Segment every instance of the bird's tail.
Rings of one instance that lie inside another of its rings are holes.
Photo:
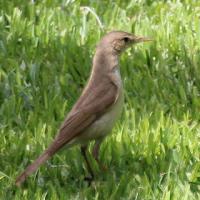
[[[50,146],[40,155],[37,159],[24,170],[24,172],[17,177],[15,183],[18,187],[19,186],[24,182],[27,177],[38,169],[40,165],[42,165],[44,163],[56,153],[54,152],[56,152],[64,146],[65,142],[64,139],[62,142],[58,143],[57,140],[54,140]]]
[[[59,132],[59,133],[55,139],[47,149],[30,165],[26,168],[22,174],[17,177],[15,184],[18,186],[20,186],[25,180],[29,175],[36,171],[39,166],[45,162],[50,158],[59,150],[73,138],[77,132],[74,131],[73,134],[69,135],[67,135],[68,137],[65,136],[63,139],[63,134],[65,134],[65,132],[62,132],[62,127]]]
[[[50,158],[50,156],[46,150],[42,155],[41,155],[30,165],[25,169],[23,173],[18,176],[15,183],[18,187],[19,186],[25,181],[26,177],[30,175],[32,173],[37,170],[38,167]]]

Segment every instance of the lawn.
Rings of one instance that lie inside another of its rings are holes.
[[[116,200],[120,199],[129,200],[195,200],[200,199],[200,31],[200,0],[169,1],[138,0],[122,1],[56,0],[33,1],[21,0],[6,1],[0,0],[0,157],[0,199],[38,200],[95,199]],[[112,30],[121,30],[150,37],[155,40],[150,43],[140,44],[125,52],[121,57],[120,62],[125,92],[125,103],[122,116],[114,128],[111,135],[103,142],[99,159],[109,168],[104,172],[98,170],[96,163],[90,158],[96,173],[96,179],[90,187],[84,180],[86,169],[78,146],[60,151],[28,179],[21,189],[14,186],[15,177],[44,150],[53,139],[59,126],[80,94],[88,78],[96,44],[105,33]]]

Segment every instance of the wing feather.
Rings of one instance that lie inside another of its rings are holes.
[[[74,105],[76,106],[75,107],[63,123],[55,139],[48,149],[47,148],[48,154],[52,155],[59,149],[66,144],[71,140],[78,135],[90,125],[110,107],[113,103],[115,103],[117,95],[117,89],[116,85],[115,85],[111,83],[111,82],[104,87],[100,86],[93,91],[95,91],[92,95],[91,93],[87,95],[87,91],[85,94],[84,99],[79,106]]]

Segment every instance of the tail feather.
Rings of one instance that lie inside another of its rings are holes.
[[[45,162],[51,157],[66,144],[72,139],[74,138],[77,132],[74,131],[72,135],[70,135],[67,137],[63,138],[63,134],[61,134],[62,132],[59,133],[56,138],[49,147],[45,150],[43,154],[42,154],[30,165],[25,169],[23,173],[18,176],[15,182],[16,185],[19,186],[22,184],[29,175],[36,171],[39,166]]]
[[[27,177],[38,169],[40,165],[41,165],[47,161],[50,158],[59,150],[64,146],[67,141],[64,140],[60,142],[56,141],[58,140],[56,138],[49,147],[31,164],[24,170],[24,172],[19,175],[16,179],[15,183],[18,187],[19,186],[25,181]]]
[[[37,158],[33,163],[26,168],[22,174],[17,177],[15,184],[18,186],[19,186],[25,181],[26,177],[30,175],[32,173],[37,170],[38,167],[50,158],[50,154],[49,156],[48,152],[45,151],[42,155]]]

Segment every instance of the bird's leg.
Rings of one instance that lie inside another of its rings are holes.
[[[101,146],[102,138],[101,140],[97,140],[95,143],[94,147],[93,148],[93,152],[92,153],[94,158],[98,164],[100,169],[104,171],[108,170],[107,169],[106,165],[105,167],[101,162],[100,164],[99,156],[100,144]]]
[[[91,176],[92,177],[85,177],[85,181],[86,180],[90,182],[94,179],[94,174],[88,159],[87,156],[86,152],[87,150],[87,146],[81,146],[81,151],[84,158],[86,162],[87,168]]]

